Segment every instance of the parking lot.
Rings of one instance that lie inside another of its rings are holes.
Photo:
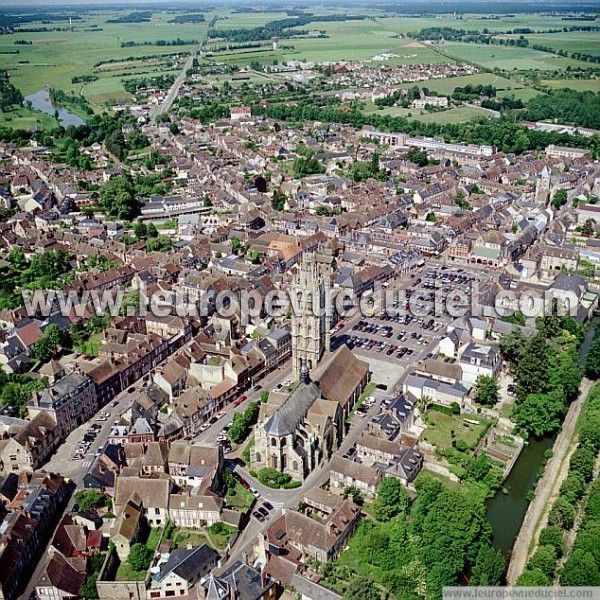
[[[343,343],[359,356],[369,362],[373,380],[391,390],[403,379],[405,373],[429,355],[453,318],[444,310],[439,310],[439,300],[457,291],[468,293],[468,288],[477,279],[474,275],[459,268],[429,269],[425,267],[408,277],[396,280],[386,291],[388,306],[381,306],[374,316],[362,316],[354,318],[333,334],[332,343],[333,351]],[[406,296],[407,306],[402,305],[402,295]],[[400,301],[395,299],[400,292]],[[389,298],[394,298],[390,306]]]

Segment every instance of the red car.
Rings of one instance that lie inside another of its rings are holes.
[[[247,399],[247,395],[243,395],[241,396],[233,402],[233,406],[237,406],[239,405]]]

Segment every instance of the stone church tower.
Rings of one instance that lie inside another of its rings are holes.
[[[310,372],[316,367],[324,352],[329,350],[330,344],[331,310],[331,270],[328,264],[320,262],[314,253],[306,253],[303,258],[291,288],[292,318],[292,360],[293,374],[295,381],[299,379],[303,360]]]

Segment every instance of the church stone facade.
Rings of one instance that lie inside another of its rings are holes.
[[[316,368],[324,353],[329,349],[330,341],[331,316],[328,309],[331,305],[331,267],[325,262],[319,260],[319,256],[314,253],[308,253],[303,258],[291,288],[294,304],[292,322],[292,364],[294,379],[298,379],[300,375],[301,363],[305,363],[310,371]]]
[[[310,373],[306,361],[301,361],[300,381],[291,393],[272,392],[267,402],[261,405],[259,417],[255,432],[255,443],[251,453],[251,468],[255,470],[269,467],[288,474],[295,480],[303,481],[317,467],[327,461],[338,448],[345,434],[344,423],[370,379],[368,363],[356,358],[344,344],[333,354],[327,353],[317,368]]]

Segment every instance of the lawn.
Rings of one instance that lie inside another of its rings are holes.
[[[193,547],[199,546],[203,544],[211,545],[207,536],[204,532],[187,530],[177,530],[174,532],[173,543],[173,548],[186,548],[189,544]]]
[[[229,493],[226,497],[226,503],[228,507],[237,509],[243,512],[249,509],[254,501],[254,496],[247,490],[236,480],[236,484],[234,488],[235,493],[232,497]]]
[[[115,579],[118,581],[142,581],[146,578],[147,571],[138,571],[132,568],[127,562],[124,562],[119,565],[116,575]]]
[[[411,119],[426,123],[450,123],[467,122],[480,117],[488,118],[492,115],[490,112],[475,106],[458,106],[460,107],[451,108],[447,110],[436,112],[418,111],[412,110]]]
[[[427,421],[427,426],[422,435],[423,439],[432,444],[440,450],[452,447],[452,442],[461,439],[465,441],[469,448],[474,448],[479,440],[487,429],[490,423],[489,419],[472,415],[450,415],[434,410],[430,409],[425,413]],[[479,425],[470,424],[464,421],[465,417],[471,420],[479,421]]]
[[[222,550],[226,547],[230,540],[236,532],[236,528],[228,524],[220,522],[215,524],[207,530],[207,535],[212,546],[217,550]]]
[[[184,529],[176,529],[173,534],[173,548],[185,548],[189,545],[196,547],[205,544],[217,550],[223,550],[236,531],[235,527],[224,523],[218,523],[213,527],[213,531],[208,530],[198,530],[186,528]]]

